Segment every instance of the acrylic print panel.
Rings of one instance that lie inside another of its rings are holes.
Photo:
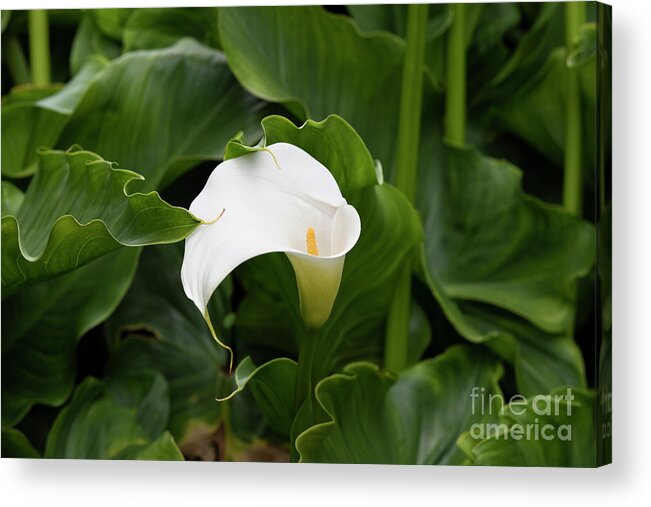
[[[610,462],[611,404],[610,7],[595,2],[531,3],[2,11],[2,457],[49,458],[591,467]]]

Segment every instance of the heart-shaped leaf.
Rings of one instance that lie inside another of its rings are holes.
[[[4,297],[23,284],[42,280],[71,271],[107,253],[124,246],[138,246],[179,241],[193,231],[199,223],[187,210],[167,205],[156,192],[130,194],[127,189],[129,182],[143,178],[132,171],[113,169],[111,164],[92,153],[84,151],[47,151],[40,154],[38,174],[32,180],[17,215],[2,216],[2,284]]]
[[[223,54],[189,39],[184,39],[168,49],[130,52],[115,60],[91,83],[61,136],[59,146],[78,144],[126,167],[136,170],[145,177],[144,190],[160,188],[200,161],[220,159],[228,140],[239,131],[243,131],[247,138],[258,138],[260,111],[265,105],[243,91],[230,72]]]
[[[420,208],[425,214],[424,223],[426,256],[429,270],[448,296],[455,299],[481,302],[501,307],[526,319],[547,332],[559,333],[565,330],[572,318],[574,306],[571,290],[575,281],[588,273],[593,264],[595,235],[593,226],[567,213],[557,206],[546,204],[525,194],[521,188],[520,171],[509,163],[484,156],[475,149],[446,147],[443,165],[425,175],[423,185],[428,191],[421,196]]]
[[[135,270],[139,253],[137,248],[126,248],[102,257],[74,271],[50,280],[25,287],[2,302],[2,335],[3,339],[2,358],[2,425],[10,426],[18,422],[35,402],[59,406],[66,400],[72,390],[75,373],[74,355],[76,342],[83,334],[106,319],[116,307],[128,288]]]
[[[46,458],[99,459],[137,459],[182,460],[182,456],[172,437],[167,433],[163,433],[156,439],[152,439],[140,424],[136,406],[116,398],[105,384],[89,376],[76,390],[71,402],[58,415],[48,436],[45,453]]]
[[[328,13],[321,7],[296,7],[223,8],[220,12],[220,36],[224,50],[234,73],[245,88],[255,95],[265,100],[286,104],[293,113],[302,119],[310,118],[319,119],[333,113],[341,115],[360,133],[372,152],[390,172],[394,162],[395,124],[398,114],[404,46],[402,39],[387,33],[361,34],[350,18]]]
[[[579,348],[566,331],[574,311],[572,288],[575,281],[589,271],[594,261],[594,228],[589,224],[569,215],[558,207],[544,203],[525,194],[521,189],[519,170],[506,162],[487,157],[470,148],[453,148],[441,145],[439,161],[422,174],[419,208],[424,211],[425,243],[424,271],[427,283],[449,321],[462,336],[475,343],[486,343],[504,359],[514,365],[519,389],[526,395],[547,392],[562,385],[585,386],[585,372]]]
[[[309,429],[300,435],[296,443],[303,462],[398,464],[463,464],[464,456],[456,446],[456,440],[476,422],[495,419],[496,411],[479,410],[479,402],[474,403],[471,393],[483,394],[487,401],[491,395],[499,396],[501,392],[497,383],[502,374],[502,366],[482,350],[456,346],[450,348],[440,356],[417,364],[405,370],[396,378],[368,363],[354,363],[345,367],[343,373],[330,376],[321,381],[316,388],[316,398],[328,415],[328,420]]]

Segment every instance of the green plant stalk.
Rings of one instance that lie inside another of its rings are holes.
[[[428,16],[428,4],[417,4],[408,6],[406,50],[402,76],[402,90],[398,130],[397,151],[397,166],[396,185],[412,203],[415,201],[418,176],[418,148],[420,136],[423,87],[423,72],[425,56],[426,35]],[[407,366],[408,339],[411,303],[411,256],[407,256],[397,275],[395,290],[388,312],[384,358],[384,367],[399,372]]]
[[[568,68],[567,73],[566,135],[565,142],[564,169],[563,205],[568,212],[580,216],[582,209],[582,136],[581,113],[581,95],[579,77],[576,69]],[[580,28],[585,22],[585,6],[583,2],[570,2],[565,4],[566,13],[566,45],[568,54],[572,47],[573,40],[580,33]]]
[[[566,135],[565,140],[564,167],[563,200],[563,206],[570,213],[578,216],[582,215],[582,154],[581,93],[578,73],[575,69],[567,67]],[[566,43],[567,55],[571,51],[574,39],[579,35],[580,29],[585,22],[585,6],[583,2],[570,2],[565,4],[566,34]],[[573,315],[568,325],[567,333],[569,337],[573,337],[574,333],[575,315]],[[576,284],[571,289],[572,298],[576,302],[577,294]]]
[[[8,69],[13,82],[17,85],[28,83],[30,80],[30,70],[23,50],[18,40],[15,36],[8,37],[4,45],[5,53],[7,60]]]
[[[307,328],[306,332],[299,346],[299,352],[296,376],[294,402],[295,413],[298,413],[301,406],[307,397],[311,395],[313,379],[312,376],[317,337],[317,329],[313,328]]]
[[[28,12],[29,28],[29,35],[30,57],[32,73],[32,82],[36,85],[46,85],[50,83],[51,79],[50,54],[49,35],[48,14],[46,10],[32,10]]]
[[[466,58],[465,35],[465,4],[454,4],[454,19],[449,32],[447,43],[447,73],[445,131],[447,141],[452,144],[460,146],[465,144],[466,122]]]

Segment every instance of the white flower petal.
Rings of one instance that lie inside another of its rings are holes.
[[[204,315],[210,296],[227,275],[243,262],[256,256],[272,252],[286,252],[294,266],[301,299],[301,310],[308,325],[320,325],[327,319],[338,290],[345,254],[353,247],[360,235],[361,225],[356,209],[347,204],[330,172],[320,163],[301,149],[287,143],[278,143],[256,152],[223,162],[214,170],[204,188],[190,206],[190,212],[206,222],[217,221],[199,226],[186,240],[182,272],[182,280],[185,292]],[[306,238],[309,228],[314,230],[319,256],[307,254]]]

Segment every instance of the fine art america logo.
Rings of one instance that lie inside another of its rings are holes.
[[[514,395],[508,401],[500,394],[487,394],[484,387],[473,387],[470,393],[472,414],[485,420],[473,424],[470,429],[470,434],[473,439],[480,440],[491,438],[509,440],[551,440],[572,441],[572,425],[566,422],[572,415],[573,402],[575,398],[570,387],[564,393],[540,395],[527,399],[521,395]],[[534,416],[532,420],[520,423],[516,422],[496,422],[497,417],[512,414],[520,417],[529,411]],[[563,420],[563,424],[553,424],[554,419]]]

